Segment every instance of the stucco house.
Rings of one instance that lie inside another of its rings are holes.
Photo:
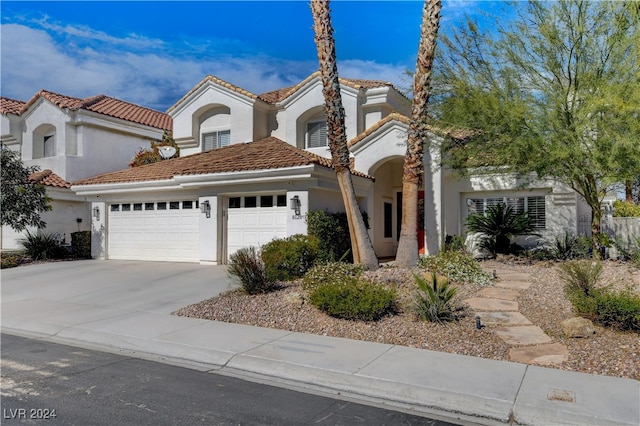
[[[334,171],[330,167],[321,79],[317,72],[294,86],[258,95],[212,76],[207,76],[167,111],[173,122],[173,136],[181,150],[181,157],[145,166],[106,173],[74,181],[70,190],[91,202],[93,256],[99,258],[179,261],[224,264],[232,253],[241,247],[262,245],[274,238],[306,232],[305,214],[311,210],[344,211]],[[354,175],[354,184],[360,205],[370,217],[370,235],[378,257],[395,256],[400,228],[402,190],[402,171],[411,102],[390,83],[372,80],[340,79],[341,88]],[[435,149],[425,155],[424,187],[420,198],[419,243],[422,254],[436,254],[447,235],[464,234],[464,220],[469,213],[482,211],[492,204],[501,201],[529,211],[535,216],[541,236],[549,238],[567,231],[577,234],[580,216],[589,213],[574,192],[553,182],[539,181],[524,187],[515,178],[505,175],[487,174],[461,179],[437,166],[438,161]],[[435,147],[446,132],[433,128],[430,137]]]
[[[4,146],[20,153],[23,163],[28,166],[37,165],[41,171],[31,176],[33,180],[45,185],[51,202],[52,210],[43,214],[42,218],[47,224],[46,232],[58,234],[69,244],[71,232],[91,229],[90,204],[85,197],[76,194],[70,188],[70,182],[98,174],[125,168],[141,146],[149,146],[149,140],[161,139],[163,132],[172,130],[172,119],[166,114],[103,95],[81,99],[41,90],[26,102],[11,99],[4,97],[0,98],[0,138]],[[19,248],[18,240],[22,235],[7,226],[2,228],[1,248],[5,250]]]

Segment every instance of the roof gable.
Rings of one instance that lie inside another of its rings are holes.
[[[210,75],[208,75],[183,96],[167,110],[167,115],[176,110],[203,87],[209,84],[213,84],[221,87],[248,98],[254,100],[258,99],[258,96],[246,90],[225,81],[217,77]]]
[[[82,99],[60,94],[45,90],[41,90],[26,102],[17,101],[6,98],[1,98],[1,103],[2,113],[5,113],[5,109],[10,113],[18,115],[22,115],[28,111],[35,103],[44,98],[60,109],[80,110],[84,110],[163,130],[172,131],[172,121],[171,117],[164,113],[104,95],[98,95]]]

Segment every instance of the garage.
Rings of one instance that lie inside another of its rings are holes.
[[[199,262],[199,206],[197,200],[139,202],[110,204],[108,210],[108,234],[107,250],[109,259],[193,262]]]
[[[227,253],[231,255],[241,248],[250,246],[259,247],[276,238],[285,238],[287,234],[287,211],[286,194],[269,194],[267,195],[252,195],[232,197],[228,197],[227,244]]]

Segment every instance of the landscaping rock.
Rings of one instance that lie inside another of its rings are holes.
[[[291,305],[300,308],[304,303],[304,298],[301,293],[297,292],[291,292],[286,294],[285,294],[283,298],[285,302],[289,305]]]
[[[568,337],[577,337],[584,338],[591,337],[595,332],[592,321],[581,317],[575,317],[562,321],[561,325],[564,335]]]

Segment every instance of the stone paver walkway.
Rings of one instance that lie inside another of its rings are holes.
[[[568,350],[566,346],[560,343],[551,343],[552,339],[539,327],[531,323],[525,316],[520,313],[517,299],[521,291],[527,290],[531,286],[532,278],[529,274],[510,270],[495,270],[496,280],[493,287],[487,287],[478,292],[475,297],[464,300],[475,312],[480,318],[482,324],[492,326],[491,330],[500,338],[508,344],[514,346],[509,352],[510,361],[541,365],[553,365],[560,364],[568,359]],[[494,270],[486,272],[493,274]]]

